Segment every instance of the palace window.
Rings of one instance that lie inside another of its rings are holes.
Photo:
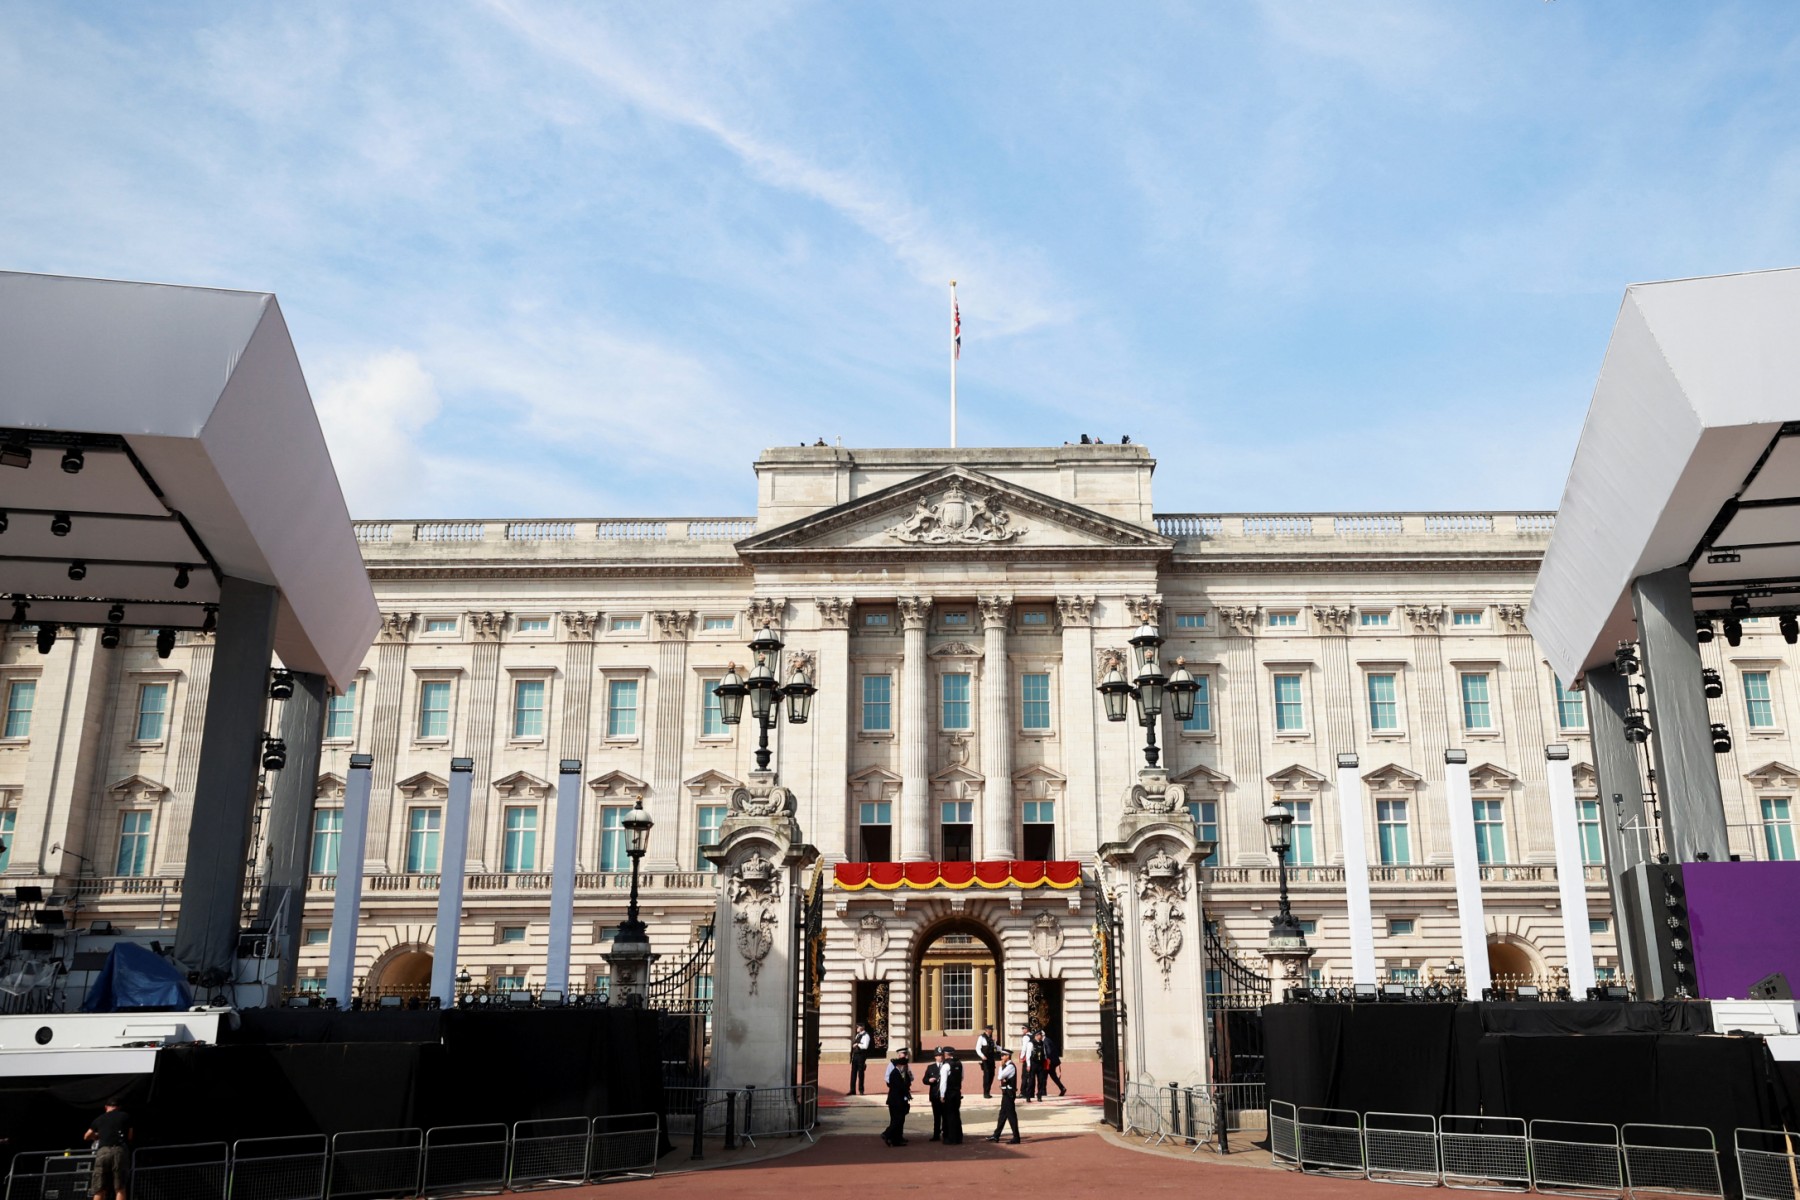
[[[1383,866],[1410,865],[1410,832],[1408,802],[1403,799],[1383,799],[1376,802],[1379,861]]]
[[[721,677],[702,679],[702,704],[701,737],[706,738],[729,736],[729,727],[723,722],[721,701],[716,690],[721,681]]]
[[[970,963],[950,963],[941,969],[943,1032],[972,1032],[974,1023],[973,996],[973,969]]]
[[[1417,985],[1419,981],[1419,969],[1415,967],[1395,967],[1389,969],[1387,973],[1387,982],[1409,986]]]
[[[1047,628],[1050,624],[1050,612],[1048,608],[1034,607],[1020,609],[1019,618],[1021,627],[1029,629],[1034,628]]]
[[[697,810],[697,841],[696,870],[704,872],[717,871],[717,866],[704,855],[703,848],[717,843],[719,829],[728,811],[726,805],[701,805]]]
[[[735,626],[735,618],[731,616],[707,616],[702,619],[702,631],[707,632],[730,632]]]
[[[13,808],[0,809],[0,874],[9,867],[16,825],[17,811]]]
[[[1305,718],[1302,694],[1302,677],[1298,674],[1276,674],[1273,679],[1276,726],[1278,732],[1301,732],[1305,730]]]
[[[1490,700],[1489,677],[1486,673],[1466,672],[1460,675],[1460,684],[1464,726],[1467,731],[1490,730],[1494,727]]]
[[[421,683],[420,690],[418,725],[418,737],[422,739],[441,739],[449,736],[451,682],[444,680],[428,680]]]
[[[1023,806],[1023,815],[1021,857],[1027,861],[1050,860],[1055,858],[1055,805],[1053,801],[1026,801]]]
[[[1583,694],[1566,689],[1559,677],[1554,682],[1557,717],[1559,730],[1581,730],[1586,728],[1585,708]]]
[[[965,609],[949,609],[940,613],[940,623],[943,627],[953,629],[966,629],[971,627],[971,613]]]
[[[612,738],[626,738],[638,736],[639,681],[635,679],[615,679],[608,682],[607,695],[607,737]]]
[[[499,936],[498,940],[500,944],[524,944],[527,939],[527,928],[523,926],[504,926],[499,929]]]
[[[1502,801],[1495,799],[1477,799],[1472,802],[1479,864],[1486,865],[1507,863],[1507,857],[1503,805]]]
[[[637,632],[642,629],[642,616],[616,616],[609,619],[608,624],[609,632],[616,633]]]
[[[1205,613],[1177,613],[1175,617],[1175,629],[1195,630],[1207,628],[1207,618]]]
[[[328,945],[330,932],[328,927],[315,927],[304,930],[304,945],[311,946]]]
[[[1212,729],[1212,709],[1210,691],[1210,675],[1195,673],[1194,680],[1198,686],[1194,694],[1194,705],[1193,714],[1182,726],[1183,731],[1191,733],[1210,733]]]
[[[945,674],[941,678],[942,708],[942,728],[946,730],[968,730],[972,728],[970,696],[970,675],[966,673]]]
[[[29,737],[36,690],[36,680],[16,680],[7,689],[4,725],[4,737],[11,739],[21,739]]]
[[[501,993],[524,991],[526,986],[526,976],[522,974],[504,974],[495,976],[494,985],[495,990]]]
[[[516,620],[515,631],[521,634],[546,633],[551,630],[551,619],[545,615],[538,617],[521,617]]]
[[[1294,814],[1294,822],[1290,829],[1291,842],[1290,861],[1297,866],[1314,864],[1316,860],[1315,833],[1313,819],[1313,804],[1309,801],[1283,801]]]
[[[1610,923],[1608,917],[1589,918],[1589,935],[1606,935],[1610,930]]]
[[[163,739],[168,700],[169,684],[160,682],[142,684],[139,692],[135,739],[140,742],[154,742]]]
[[[892,676],[884,674],[873,674],[862,676],[862,729],[866,732],[892,732]]]
[[[973,828],[972,801],[946,801],[941,803],[941,861],[960,862],[972,861],[972,834]]]
[[[1602,864],[1604,860],[1601,825],[1601,808],[1599,800],[1581,799],[1577,801],[1578,825],[1583,863],[1589,865]]]
[[[439,871],[440,852],[442,829],[442,809],[437,807],[418,806],[409,809],[406,857],[406,872],[410,874],[433,874]]]
[[[622,872],[629,869],[629,859],[626,849],[628,842],[622,822],[623,817],[629,809],[623,806],[610,805],[600,808],[600,838],[598,870],[605,872]]]
[[[129,877],[144,877],[148,872],[152,813],[148,811],[129,811],[122,813],[115,875]]]
[[[1796,857],[1796,851],[1790,799],[1786,797],[1763,797],[1760,802],[1766,857],[1770,861],[1793,861]]]
[[[1483,614],[1481,610],[1463,610],[1453,612],[1452,621],[1453,627],[1472,627],[1481,625]]]
[[[1776,727],[1770,677],[1771,673],[1766,670],[1744,672],[1742,678],[1748,725],[1751,729],[1771,729]]]
[[[1217,866],[1219,859],[1219,839],[1218,802],[1214,800],[1191,800],[1186,803],[1189,814],[1194,823],[1196,836],[1200,841],[1213,843],[1214,849],[1200,864],[1206,866]]]
[[[518,738],[541,738],[545,731],[545,703],[546,681],[539,679],[522,679],[515,682],[514,695],[512,737]]]
[[[1416,929],[1416,918],[1390,918],[1387,922],[1388,936],[1410,936],[1414,934]]]
[[[1021,728],[1027,731],[1045,731],[1051,729],[1050,677],[1049,673],[1025,673],[1021,679]]]
[[[864,801],[859,804],[859,822],[863,862],[891,862],[891,834],[892,804],[886,801]]]
[[[356,686],[353,682],[342,694],[334,694],[327,699],[325,724],[325,737],[329,740],[351,740],[354,735],[354,725]]]
[[[1363,628],[1382,628],[1391,626],[1391,612],[1386,610],[1379,611],[1363,611],[1359,613],[1359,626]]]
[[[1397,676],[1391,673],[1379,673],[1367,675],[1370,732],[1392,732],[1399,730],[1397,687]]]
[[[428,617],[425,622],[424,633],[429,634],[454,634],[458,627],[458,619],[453,617]]]
[[[1283,611],[1281,612],[1270,612],[1267,616],[1267,625],[1271,628],[1294,628],[1298,626],[1299,622],[1298,618],[1299,614],[1295,611]]]
[[[343,822],[343,808],[325,808],[321,807],[314,810],[309,871],[316,875],[335,875],[338,871]]]
[[[539,809],[535,806],[508,806],[504,812],[503,860],[502,871],[509,873],[531,872],[536,870],[536,853]]]
[[[884,631],[892,627],[891,613],[884,610],[868,610],[863,612],[863,628]]]

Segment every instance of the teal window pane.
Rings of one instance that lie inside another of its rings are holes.
[[[435,807],[415,807],[409,811],[406,862],[406,872],[414,874],[430,874],[439,872],[442,825],[442,810]]]
[[[451,685],[450,681],[426,681],[421,684],[418,730],[419,738],[444,738],[449,736],[449,717]]]
[[[1483,865],[1507,863],[1506,843],[1502,801],[1497,800],[1474,800],[1473,804],[1478,860]]]
[[[1485,730],[1493,727],[1489,690],[1489,676],[1484,673],[1465,673],[1460,676],[1464,725],[1467,730]]]
[[[1026,673],[1021,678],[1021,727],[1026,730],[1048,730],[1051,726],[1050,693],[1050,676],[1046,673]]]
[[[1301,676],[1296,674],[1279,674],[1274,676],[1274,695],[1277,731],[1304,731],[1305,725]]]
[[[721,701],[715,690],[721,681],[720,677],[702,680],[703,702],[701,733],[703,737],[715,737],[728,735],[729,729],[723,721]]]
[[[873,732],[887,732],[892,730],[892,680],[890,675],[864,675],[862,679],[862,730]]]
[[[606,872],[622,872],[629,869],[628,844],[622,820],[628,809],[622,806],[605,806],[600,811],[601,823],[599,869]]]
[[[1054,811],[1055,805],[1053,801],[1026,801],[1023,806],[1023,822],[1027,824],[1049,824],[1054,823]]]
[[[13,683],[8,690],[3,734],[7,738],[27,738],[30,733],[32,713],[35,700],[36,680],[21,680]]]
[[[1218,802],[1212,800],[1200,801],[1196,800],[1187,802],[1188,812],[1194,823],[1196,836],[1201,841],[1214,843],[1214,850],[1201,863],[1206,866],[1217,866],[1219,861],[1218,845],[1219,841]]]
[[[891,803],[884,802],[862,802],[859,806],[859,825],[886,825],[891,824]]]
[[[167,708],[168,687],[166,683],[144,684],[140,689],[136,734],[137,741],[157,741],[162,739]]]
[[[1195,733],[1207,733],[1212,731],[1212,708],[1210,676],[1196,674],[1194,678],[1198,688],[1194,695],[1194,709],[1192,717],[1181,726],[1185,731]]]
[[[1580,840],[1583,862],[1588,865],[1601,864],[1604,860],[1600,822],[1600,803],[1596,800],[1580,800],[1577,805]]]
[[[1742,676],[1748,723],[1751,728],[1773,728],[1775,724],[1770,676],[1768,671],[1747,671]]]
[[[511,873],[535,871],[538,821],[538,808],[531,806],[513,806],[506,809],[504,814],[503,871]]]
[[[141,877],[147,875],[148,869],[152,813],[145,811],[122,813],[120,836],[115,874],[120,876]]]
[[[327,701],[325,737],[329,739],[348,740],[354,736],[354,718],[356,685],[352,684],[343,694],[330,696]]]
[[[343,810],[339,808],[316,808],[314,814],[309,870],[314,874],[332,875],[338,872],[343,818]]]
[[[1791,801],[1786,798],[1763,798],[1761,802],[1766,855],[1769,861],[1791,861],[1795,859],[1795,843],[1791,812]]]
[[[1175,626],[1179,629],[1203,629],[1207,626],[1206,613],[1183,613],[1176,615]]]
[[[703,847],[717,843],[718,831],[727,811],[727,807],[723,805],[701,805],[697,811],[697,832],[698,846]],[[696,869],[700,871],[716,871],[716,865],[710,862],[703,853],[696,853]]]
[[[1367,678],[1370,729],[1375,732],[1398,730],[1397,681],[1394,674],[1370,674]]]
[[[1291,829],[1292,848],[1290,852],[1290,861],[1297,865],[1313,865],[1316,861],[1316,851],[1312,811],[1312,803],[1308,801],[1297,801],[1288,803],[1295,819]]]
[[[635,737],[638,732],[639,680],[611,680],[608,686],[607,737]]]
[[[1584,696],[1580,693],[1567,690],[1560,679],[1555,679],[1555,688],[1558,722],[1559,728],[1567,730],[1586,729]]]
[[[942,675],[942,727],[947,730],[966,730],[972,728],[970,701],[970,675],[963,673]]]
[[[1359,617],[1359,625],[1364,628],[1375,627],[1385,627],[1390,625],[1390,613],[1386,611],[1378,612],[1360,612]]]
[[[542,680],[520,680],[515,683],[514,693],[513,736],[519,738],[544,736],[545,728],[545,703],[546,683]]]
[[[4,872],[9,866],[17,815],[14,809],[0,810],[0,872]]]
[[[1381,865],[1410,865],[1410,832],[1408,804],[1405,800],[1379,800],[1376,805],[1377,817],[1378,847]]]

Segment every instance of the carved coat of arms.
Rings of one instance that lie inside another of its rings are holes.
[[[1034,953],[1044,959],[1054,958],[1061,950],[1064,938],[1060,924],[1051,913],[1040,913],[1030,929],[1030,944]]]
[[[1010,516],[993,496],[984,497],[965,493],[959,484],[952,483],[942,499],[934,504],[921,499],[905,520],[885,530],[888,535],[904,543],[930,545],[1001,543],[1015,539],[1027,532],[1026,528],[1012,525]]]
[[[756,994],[760,970],[772,948],[779,923],[778,903],[780,896],[780,883],[774,864],[758,850],[754,852],[734,869],[731,879],[734,929],[737,947],[749,974],[749,994]]]
[[[1165,988],[1171,987],[1171,969],[1184,944],[1184,924],[1186,917],[1187,877],[1180,861],[1160,847],[1146,860],[1139,895],[1147,946],[1162,971]]]
[[[872,962],[885,952],[889,944],[889,937],[884,919],[874,914],[867,914],[860,920],[857,936],[857,945],[860,956],[866,960]]]

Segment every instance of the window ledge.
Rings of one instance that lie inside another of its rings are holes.
[[[1749,730],[1749,736],[1753,738],[1779,738],[1785,736],[1785,730],[1779,727],[1756,727]]]
[[[1311,740],[1313,734],[1309,731],[1280,731],[1275,734],[1276,740],[1293,741],[1302,741]]]
[[[434,737],[414,737],[413,742],[414,747],[427,746],[446,746],[450,740],[448,736]]]
[[[546,741],[545,736],[515,736],[508,739],[508,745],[535,747],[544,745]]]
[[[608,735],[605,739],[606,743],[610,745],[624,745],[637,744],[641,739],[639,735],[633,734],[631,735]]]
[[[27,746],[31,743],[29,736],[18,737],[0,738],[0,748],[10,748]]]
[[[860,741],[891,741],[895,736],[893,732],[860,731],[857,736]]]
[[[1465,737],[1478,740],[1498,740],[1503,736],[1500,730],[1484,729],[1482,730],[1464,730]]]
[[[134,739],[128,743],[128,748],[135,750],[144,751],[159,749],[165,746],[165,741],[161,739],[140,741]]]
[[[1194,731],[1180,730],[1180,737],[1187,741],[1212,741],[1217,739],[1217,733],[1213,731]]]
[[[1406,739],[1407,735],[1405,730],[1384,730],[1370,733],[1370,739],[1376,741],[1401,741]]]
[[[353,746],[355,738],[349,737],[336,737],[334,738],[325,738],[321,740],[321,745],[328,747],[336,747]]]
[[[698,736],[697,743],[704,745],[730,745],[734,739],[731,734],[703,734]]]

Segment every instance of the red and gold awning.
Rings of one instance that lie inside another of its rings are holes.
[[[988,889],[1049,887],[1064,890],[1079,887],[1081,882],[1080,863],[1075,861],[991,861],[983,862],[838,863],[834,868],[834,885],[845,890],[859,890],[871,887],[881,890],[950,888],[963,889],[976,886]]]

